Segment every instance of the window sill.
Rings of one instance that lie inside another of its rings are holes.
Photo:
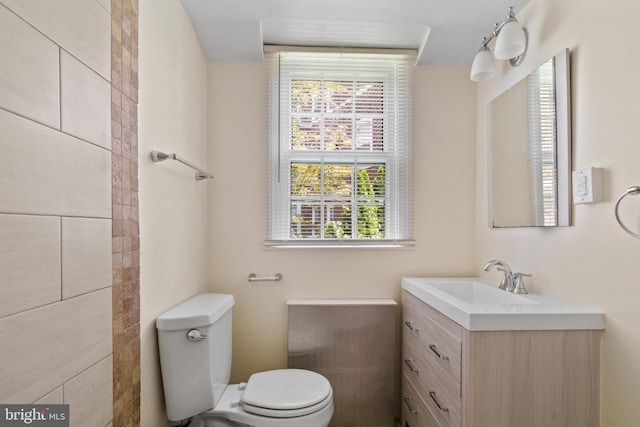
[[[299,249],[305,248],[320,249],[340,249],[344,248],[351,249],[384,249],[407,248],[411,248],[415,246],[415,240],[377,239],[325,239],[321,240],[301,239],[293,239],[289,240],[268,240],[264,242],[265,247],[270,248]]]

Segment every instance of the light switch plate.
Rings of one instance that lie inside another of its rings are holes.
[[[573,198],[574,204],[589,203],[598,202],[602,200],[602,169],[600,168],[591,167],[589,168],[573,171],[572,176]]]

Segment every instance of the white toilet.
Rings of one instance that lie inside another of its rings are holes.
[[[332,388],[327,379],[321,375],[311,371],[295,369],[285,369],[262,372],[251,375],[246,384],[228,385],[231,366],[233,296],[225,294],[200,294],[171,309],[157,318],[159,349],[167,415],[170,421],[178,423],[193,417],[192,426],[221,427],[236,426],[271,427],[327,427],[334,412]]]

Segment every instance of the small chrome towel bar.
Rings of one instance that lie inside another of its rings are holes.
[[[195,180],[213,179],[213,175],[203,170],[195,165],[173,153],[174,154],[167,154],[162,152],[156,151],[151,151],[151,160],[155,163],[169,159],[175,160],[197,171],[195,175]]]
[[[278,281],[282,280],[283,277],[281,273],[276,273],[274,276],[262,277],[257,276],[255,273],[251,273],[248,277],[248,281],[250,282],[261,281]]]

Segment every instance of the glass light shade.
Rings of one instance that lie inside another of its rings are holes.
[[[522,54],[525,50],[527,41],[525,33],[523,29],[517,21],[514,20],[507,23],[501,28],[495,44],[495,58],[502,60],[514,58]]]
[[[488,49],[484,48],[477,53],[472,64],[470,77],[472,81],[483,81],[492,79],[496,73],[496,67],[493,55],[491,53]]]

